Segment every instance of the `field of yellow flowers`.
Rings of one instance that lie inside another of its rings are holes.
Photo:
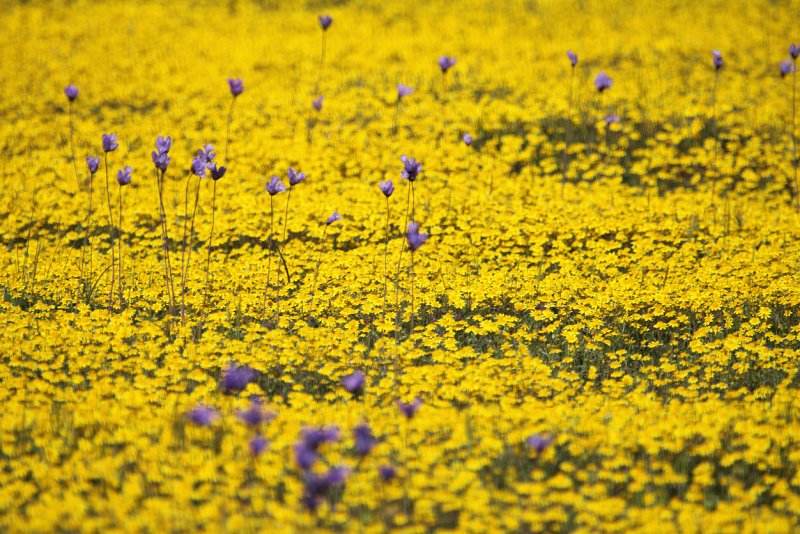
[[[335,1],[31,2],[4,6],[2,20],[0,252],[0,531],[7,532],[593,532],[792,532],[800,528],[800,224],[796,140],[797,2],[523,0],[444,2]]]

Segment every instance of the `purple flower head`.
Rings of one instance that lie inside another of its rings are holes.
[[[340,438],[340,432],[338,427],[334,426],[328,426],[330,427],[312,428],[306,428],[301,431],[301,442],[311,450],[316,451],[321,445],[338,441]]]
[[[100,159],[92,156],[89,156],[85,159],[89,170],[92,175],[96,173],[99,167]]]
[[[322,110],[323,104],[323,96],[320,95],[315,99],[312,102],[312,107],[318,112]]]
[[[319,474],[308,472],[304,474],[304,490],[301,501],[309,510],[314,511],[319,507],[322,499],[332,488],[343,484],[349,474],[349,470],[344,467],[336,467],[331,469],[326,473],[321,475]]]
[[[250,406],[245,410],[241,410],[237,413],[237,417],[246,424],[252,427],[257,427],[263,423],[267,423],[275,418],[275,414],[264,409],[262,401],[257,396],[252,396],[250,402]]]
[[[221,383],[222,387],[225,392],[236,392],[244,390],[248,384],[254,381],[256,377],[256,371],[246,365],[239,366],[232,363],[225,370]]]
[[[449,69],[453,67],[456,63],[457,59],[452,57],[445,55],[438,58],[438,64],[443,74],[446,74]]]
[[[573,51],[569,50],[566,53],[566,54],[570,62],[572,67],[576,66],[578,62],[578,56]]]
[[[266,186],[266,191],[272,196],[282,192],[286,192],[286,187],[282,182],[280,178],[276,176],[272,176]]]
[[[470,147],[473,141],[473,137],[468,133],[465,133],[462,139],[466,146]]]
[[[162,153],[154,151],[152,151],[151,156],[155,167],[165,173],[171,160],[167,152]]]
[[[306,174],[303,172],[296,172],[293,168],[289,167],[287,171],[290,188],[302,182],[306,179]]]
[[[428,238],[427,234],[419,232],[419,224],[411,220],[408,225],[407,239],[409,246],[410,250],[413,252],[420,248],[424,244]]]
[[[615,114],[609,114],[604,117],[604,120],[606,123],[608,125],[621,122],[620,121],[620,119],[619,115]]]
[[[400,82],[397,86],[398,101],[404,97],[411,95],[415,90],[410,87]]]
[[[790,44],[789,51],[790,55],[793,59],[797,59],[800,54],[800,45],[792,44]]]
[[[401,412],[406,418],[411,419],[416,413],[422,404],[422,400],[416,397],[413,402],[409,403],[405,403],[398,400],[397,403],[398,408]]]
[[[206,144],[203,148],[198,150],[198,157],[204,164],[208,164],[212,162],[216,155],[214,146],[210,144]]]
[[[77,97],[79,92],[77,87],[73,83],[65,87],[64,92],[69,102],[74,101]]]
[[[326,14],[327,15],[322,15],[318,17],[319,23],[323,31],[327,31],[327,30],[331,25],[333,21],[332,17],[330,15]]]
[[[383,194],[388,198],[393,194],[394,190],[394,186],[392,180],[388,180],[384,182],[380,182],[379,187]]]
[[[526,438],[526,443],[528,447],[534,450],[539,454],[540,454],[554,441],[554,437],[550,435],[542,434],[535,434]]]
[[[300,469],[307,472],[317,461],[319,457],[316,451],[308,446],[302,441],[295,444],[294,449],[295,462]]]
[[[213,408],[201,404],[186,412],[186,416],[189,421],[195,425],[200,426],[211,426],[219,417],[219,413]]]
[[[341,215],[336,211],[334,211],[327,219],[325,224],[328,226],[337,221],[341,220]]]
[[[613,83],[612,79],[604,72],[600,72],[596,77],[594,81],[594,85],[599,92],[601,93],[608,89],[612,87]]]
[[[232,96],[235,97],[239,96],[244,90],[243,80],[240,78],[236,79],[228,78],[228,82]]]
[[[782,78],[794,72],[796,68],[793,59],[787,59],[783,61],[779,65],[781,76]]]
[[[402,169],[401,173],[401,177],[408,180],[412,182],[415,181],[419,174],[422,170],[422,166],[421,162],[417,162],[414,158],[408,158],[404,155],[400,158],[404,165],[403,171]]]
[[[217,162],[212,162],[207,165],[207,170],[211,171],[211,176],[214,181],[221,179],[225,174],[227,169],[225,166],[221,166],[217,167]]]
[[[206,178],[206,164],[203,158],[199,157],[193,158],[191,169],[193,173],[197,176],[201,178]]]
[[[353,434],[355,442],[355,449],[358,454],[365,457],[378,443],[370,427],[365,422],[355,427]]]
[[[382,481],[386,482],[390,481],[395,478],[397,473],[396,468],[390,465],[383,465],[378,468],[379,475]]]
[[[366,382],[364,372],[357,370],[349,375],[344,376],[341,380],[346,391],[358,398],[362,393],[363,394]]]
[[[113,151],[117,149],[119,145],[118,144],[118,137],[114,134],[102,134],[102,144],[104,152],[108,153]]]
[[[168,153],[171,148],[172,140],[170,136],[164,137],[159,135],[156,140],[156,147],[158,154],[164,154]]]
[[[250,452],[254,457],[258,456],[266,450],[268,446],[268,440],[263,436],[257,435],[250,440],[249,445]]]
[[[118,184],[121,186],[129,185],[131,182],[133,169],[129,166],[125,166],[124,169],[118,170],[117,177]]]
[[[723,64],[723,61],[720,50],[713,50],[712,53],[712,59],[715,70],[718,70],[722,68]]]

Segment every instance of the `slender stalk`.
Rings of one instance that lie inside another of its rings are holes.
[[[186,283],[190,266],[192,247],[192,240],[194,233],[194,229],[197,207],[198,208],[201,179],[198,177],[195,193],[195,199],[191,219],[188,237],[188,245],[185,246],[186,252],[186,261],[183,267],[182,272],[181,305],[181,316],[182,324],[185,324],[185,297]],[[184,235],[184,241],[186,241],[186,235]],[[188,181],[187,183],[187,193],[188,191]],[[184,231],[186,227],[184,223]]]
[[[109,216],[109,233],[110,241],[111,263],[111,280],[108,309],[111,311],[114,293],[115,277],[115,263],[114,240],[114,229],[112,205],[111,200],[109,179],[107,157],[107,151],[104,156],[107,200]]]
[[[718,83],[719,73],[718,69],[715,73],[714,86],[712,96],[712,109],[713,131],[714,138],[712,171],[713,169],[712,179],[711,202],[712,208],[715,204],[716,191],[715,193],[716,182],[718,178],[717,160],[718,142],[718,137],[717,110],[716,104],[717,102],[717,91]]]
[[[283,227],[282,244],[285,245],[287,237],[287,229],[288,217],[289,205],[292,191],[294,186],[290,186],[289,190],[287,194],[287,200],[285,208],[284,222]]]
[[[383,298],[384,320],[386,313],[387,286],[388,266],[388,255],[389,231],[390,212],[389,197],[386,197],[386,217],[385,232],[384,255],[384,271]]]
[[[89,194],[87,216],[85,226],[85,235],[82,250],[82,259],[83,257],[83,249],[88,247],[88,269],[89,271],[88,280],[92,280],[93,276],[92,267],[92,243],[90,234],[93,194],[93,173],[90,172],[90,177],[88,182]],[[82,275],[84,286],[86,282],[86,278],[83,275],[84,271],[82,266]]]
[[[124,296],[123,273],[123,197],[123,186],[119,185],[119,222],[118,226],[120,234],[118,241],[118,248],[119,266],[118,264],[119,276],[118,290],[120,301],[120,309],[124,308]]]
[[[267,275],[263,297],[263,303],[262,318],[263,320],[266,316],[267,297],[271,279],[271,266],[273,243],[274,208],[273,196],[270,194],[270,221],[268,237],[268,264]]]
[[[229,111],[227,119],[226,128],[226,139],[224,155],[224,160],[226,165],[229,165],[228,152],[230,141],[230,128],[232,120],[232,116],[236,97],[233,97],[230,104]]]
[[[413,182],[409,181],[408,183],[407,196],[407,204],[405,217],[403,225],[400,232],[406,232],[409,220],[409,215],[411,216],[411,220],[413,220],[413,202],[412,198],[413,192]],[[401,250],[398,259],[398,272],[400,267],[405,248],[403,240],[401,243]]]
[[[212,201],[212,208],[211,227],[207,250],[206,271],[206,278],[203,302],[203,315],[205,318],[210,287],[210,261],[214,234],[215,220],[215,211],[216,189],[216,179],[213,184]]]
[[[70,133],[70,141],[72,161],[77,186],[80,190],[80,181],[77,168],[74,140],[73,113],[73,108],[72,101],[69,101],[68,106],[69,123]]]
[[[792,131],[793,153],[792,161],[795,187],[795,199],[797,204],[797,208],[800,209],[800,182],[798,182],[798,162],[797,149],[796,126],[796,101],[797,69],[796,60],[794,60],[792,91]]]
[[[415,299],[414,272],[414,252],[413,249],[410,253],[410,261],[409,278],[409,282],[411,290],[411,308],[410,319],[409,338],[413,337],[414,329],[414,321]]]
[[[569,91],[568,109],[567,120],[565,130],[565,144],[562,156],[562,170],[561,193],[561,198],[563,201],[565,186],[567,179],[568,148],[571,137],[572,120],[573,98],[575,68],[573,65],[571,72]]]
[[[172,273],[169,255],[169,246],[168,229],[167,225],[163,199],[163,188],[165,171],[161,171],[157,178],[157,183],[159,199],[159,211],[162,234],[162,246],[164,254],[165,278],[169,301],[170,315],[174,315],[175,308],[174,287],[172,277]]]
[[[318,254],[312,286],[311,301],[310,299],[308,321],[310,322],[313,311],[314,300],[316,291],[318,276],[321,264],[322,256],[322,244],[324,243],[324,239],[326,235],[328,225],[326,224],[323,229],[323,234],[321,240],[321,245]]]

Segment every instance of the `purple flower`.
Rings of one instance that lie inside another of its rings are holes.
[[[319,21],[319,23],[323,31],[327,31],[327,30],[331,25],[333,21],[332,17],[330,15],[326,14],[327,15],[322,15],[318,17]]]
[[[272,176],[266,186],[266,191],[272,196],[282,192],[286,192],[286,187],[282,182],[280,178],[276,176]]]
[[[408,225],[407,239],[409,246],[410,250],[413,252],[420,248],[424,244],[428,238],[427,234],[419,232],[419,224],[415,222],[411,221]]]
[[[315,449],[309,447],[302,441],[295,444],[294,449],[295,462],[300,469],[307,472],[317,461],[319,457]]]
[[[779,64],[781,76],[782,78],[794,72],[796,68],[793,59],[787,59],[783,61]]]
[[[201,404],[186,412],[187,419],[192,423],[198,426],[211,426],[219,417],[219,413],[213,408]]]
[[[607,125],[620,122],[620,118],[619,115],[615,114],[610,114],[604,117],[604,119]]]
[[[569,50],[568,50],[566,54],[573,68],[577,65],[578,61],[578,56],[573,51]]]
[[[129,185],[131,182],[133,169],[127,165],[123,170],[118,170],[117,176],[117,180],[120,186]]]
[[[268,440],[263,436],[257,435],[250,440],[249,445],[250,452],[254,457],[258,456],[266,450],[268,446]]]
[[[257,396],[252,396],[250,402],[250,407],[246,410],[240,410],[237,414],[238,418],[249,426],[256,427],[263,423],[267,423],[275,418],[275,414],[264,409],[262,401]]]
[[[227,392],[235,392],[244,390],[248,384],[255,380],[256,376],[256,371],[246,365],[239,366],[235,364],[231,363],[225,370],[221,383],[223,389]]]
[[[379,475],[382,481],[386,482],[390,481],[395,477],[397,473],[396,468],[390,465],[383,465],[378,468]]]
[[[554,437],[549,435],[543,434],[535,434],[526,438],[526,442],[527,446],[534,450],[539,454],[540,454],[554,441]]]
[[[214,146],[210,144],[206,144],[203,148],[198,150],[198,157],[204,164],[208,164],[212,162],[216,155]]]
[[[357,370],[349,375],[344,376],[341,380],[346,391],[352,394],[353,396],[358,397],[364,392],[365,384],[365,375],[361,370]]]
[[[211,163],[207,164],[207,170],[211,171],[211,176],[214,181],[221,179],[225,175],[227,168],[224,166],[217,167],[216,161]]]
[[[156,140],[156,147],[158,154],[164,154],[168,153],[171,148],[172,140],[170,136],[164,137],[159,135]]]
[[[800,45],[792,44],[790,44],[789,50],[790,56],[791,54],[792,59],[797,59],[800,54]]]
[[[191,169],[193,173],[197,176],[201,178],[206,178],[206,164],[203,158],[199,157],[193,158]]]
[[[118,137],[114,134],[102,134],[102,144],[104,152],[108,153],[113,151],[117,149],[119,145],[118,144]]]
[[[378,443],[372,432],[371,428],[365,422],[355,427],[353,434],[355,442],[355,448],[357,453],[362,456],[366,456]]]
[[[340,214],[336,211],[334,211],[327,219],[325,224],[328,226],[337,221],[341,220],[341,218]]]
[[[323,96],[320,95],[315,99],[312,102],[312,107],[318,112],[322,110],[323,104]]]
[[[416,397],[413,402],[409,403],[405,403],[398,400],[397,403],[398,408],[401,412],[406,418],[411,419],[416,413],[422,404],[422,400]]]
[[[397,86],[398,100],[402,99],[404,97],[411,95],[414,91],[415,90],[408,86],[401,83],[400,82]]]
[[[96,173],[99,167],[100,159],[92,156],[88,156],[86,159],[86,162],[89,170],[92,175]]]
[[[74,101],[77,97],[79,92],[77,88],[74,84],[71,84],[64,88],[64,92],[69,102]]]
[[[438,58],[438,64],[443,73],[446,74],[449,69],[453,67],[456,63],[457,59],[452,57],[445,55]]]
[[[608,89],[612,87],[613,83],[612,79],[604,72],[601,71],[596,77],[594,81],[594,85],[599,92],[601,93]]]
[[[228,78],[228,82],[232,96],[235,97],[239,96],[244,91],[243,80],[240,78],[236,79]]]
[[[166,152],[162,153],[154,151],[152,151],[151,156],[155,167],[163,172],[166,172],[168,166],[171,161],[170,157]]]
[[[308,472],[304,475],[304,492],[302,496],[301,501],[309,510],[314,511],[319,507],[321,500],[332,488],[343,484],[349,473],[348,469],[344,467],[336,467],[331,469],[326,473],[322,475],[314,473]]]
[[[306,428],[301,431],[301,441],[311,450],[316,451],[322,444],[335,442],[340,439],[340,431],[338,427],[334,426],[327,426],[329,427],[313,428]]]
[[[467,147],[471,146],[472,142],[473,142],[473,138],[469,133],[465,133],[463,137],[463,141]]]
[[[715,70],[720,70],[723,65],[723,61],[720,50],[713,50],[712,53],[712,59]]]
[[[289,167],[287,171],[290,188],[302,182],[306,179],[306,174],[303,172],[296,172],[293,168]]]
[[[422,170],[422,164],[418,162],[413,158],[409,159],[404,155],[400,158],[404,165],[404,167],[401,173],[401,177],[408,180],[412,182],[415,181],[419,174]]]
[[[388,198],[393,194],[394,190],[394,186],[392,180],[388,180],[384,182],[380,182],[379,187],[383,194]]]

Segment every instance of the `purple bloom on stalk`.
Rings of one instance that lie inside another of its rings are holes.
[[[607,125],[608,125],[621,122],[620,121],[620,119],[619,115],[615,114],[610,114],[604,117],[604,119]]]
[[[403,171],[402,169],[401,173],[401,177],[408,180],[412,182],[415,181],[419,174],[422,170],[422,166],[421,162],[417,162],[414,158],[408,158],[404,155],[400,158],[404,165]]]
[[[578,56],[573,51],[569,50],[566,53],[566,54],[570,62],[572,67],[576,66],[578,62]]]
[[[314,511],[319,507],[321,500],[332,488],[343,484],[349,473],[348,469],[344,467],[336,467],[331,469],[323,475],[309,472],[304,475],[304,482],[305,488],[302,496],[301,501],[310,511]]]
[[[117,180],[120,186],[129,185],[131,182],[133,169],[129,166],[125,166],[123,170],[118,170],[117,176]]]
[[[796,68],[793,59],[786,59],[780,63],[780,72],[782,78],[794,72]]]
[[[409,403],[405,403],[398,400],[397,403],[398,408],[401,412],[407,419],[411,419],[416,413],[421,406],[422,402],[420,398],[416,398],[413,402]]]
[[[79,92],[77,88],[74,84],[71,84],[66,87],[65,86],[64,92],[69,101],[70,102],[74,101],[77,97]]]
[[[322,444],[335,442],[340,439],[340,431],[338,427],[334,426],[328,426],[330,427],[312,428],[306,428],[302,430],[301,437],[302,443],[312,450],[316,451]]]
[[[365,379],[365,375],[361,370],[357,370],[349,375],[344,376],[341,380],[346,391],[356,397],[360,396],[364,391],[366,381]]]
[[[295,462],[300,469],[307,472],[317,461],[319,457],[315,449],[311,448],[301,441],[294,446],[294,450]]]
[[[720,70],[723,65],[723,61],[720,50],[713,50],[712,53],[712,59],[715,70]]]
[[[379,475],[383,482],[387,482],[391,480],[395,477],[397,473],[396,468],[390,465],[383,465],[378,468]]]
[[[117,149],[119,145],[118,144],[118,137],[114,134],[102,134],[102,144],[104,152],[108,153],[113,151]]]
[[[302,182],[306,179],[306,174],[303,172],[296,172],[293,168],[289,167],[287,171],[290,188]]]
[[[227,392],[235,392],[244,390],[248,384],[255,380],[256,376],[256,371],[246,365],[240,366],[234,364],[230,364],[225,371],[221,384],[223,389]]]
[[[326,221],[326,225],[330,225],[335,222],[341,220],[341,218],[340,214],[336,211],[334,211],[331,216],[330,215]]]
[[[224,166],[217,167],[217,162],[212,162],[207,165],[207,170],[211,171],[211,176],[214,181],[217,181],[225,175],[227,168]]]
[[[211,426],[219,417],[219,413],[213,408],[201,404],[186,412],[186,416],[189,421],[195,425],[200,426]]]
[[[413,252],[420,248],[424,244],[428,238],[427,234],[419,232],[419,224],[415,222],[411,221],[408,225],[407,239],[409,246],[410,250]]]
[[[384,182],[380,182],[379,187],[383,194],[388,198],[393,194],[394,190],[394,186],[392,180],[388,180]]]
[[[168,153],[171,148],[172,140],[170,136],[164,137],[159,135],[156,140],[156,147],[158,154],[164,154]]]
[[[98,171],[100,161],[97,157],[89,156],[85,159],[89,170],[92,175]]]
[[[438,64],[443,73],[446,74],[449,69],[453,67],[456,63],[457,59],[446,55],[438,58]]]
[[[249,426],[256,427],[262,424],[270,421],[275,418],[275,414],[264,409],[262,401],[257,396],[252,396],[250,402],[250,407],[246,410],[240,410],[237,414],[238,418]]]
[[[473,142],[473,138],[469,133],[465,133],[463,137],[463,141],[467,147],[471,146],[472,142]]]
[[[549,445],[553,443],[554,437],[549,435],[543,434],[535,434],[526,438],[526,442],[527,446],[534,450],[540,455]]]
[[[240,78],[236,79],[228,78],[228,82],[232,96],[235,97],[239,96],[244,91],[243,80]]]
[[[320,95],[315,99],[312,102],[312,107],[318,112],[322,110],[323,104],[323,96]]]
[[[160,152],[152,151],[151,156],[155,167],[165,173],[171,160],[169,156],[166,152]]]
[[[206,164],[204,160],[199,157],[193,158],[191,169],[193,173],[197,176],[201,178],[206,178]]]
[[[333,21],[332,17],[330,15],[326,14],[327,15],[322,15],[318,17],[319,23],[323,31],[327,31],[327,30],[331,25]]]
[[[362,456],[366,456],[377,444],[377,440],[373,434],[371,428],[365,422],[355,427],[353,433],[355,444],[355,448],[357,453]]]
[[[415,90],[408,86],[401,83],[400,82],[397,86],[398,100],[402,99],[404,97],[411,95],[414,91]]]
[[[594,85],[599,92],[601,93],[608,89],[612,87],[613,83],[612,79],[604,72],[601,71],[596,77],[594,81]]]
[[[250,440],[249,445],[250,452],[254,457],[258,456],[266,450],[268,446],[268,440],[263,436],[257,435]]]
[[[282,182],[280,178],[276,176],[272,176],[266,186],[266,191],[272,196],[282,192],[286,192],[286,187]]]
[[[792,59],[797,59],[800,54],[800,45],[792,44],[790,44],[789,50],[790,56],[791,54]]]
[[[205,164],[211,163],[214,159],[216,155],[214,146],[210,144],[206,144],[202,149],[198,150],[198,158]]]

